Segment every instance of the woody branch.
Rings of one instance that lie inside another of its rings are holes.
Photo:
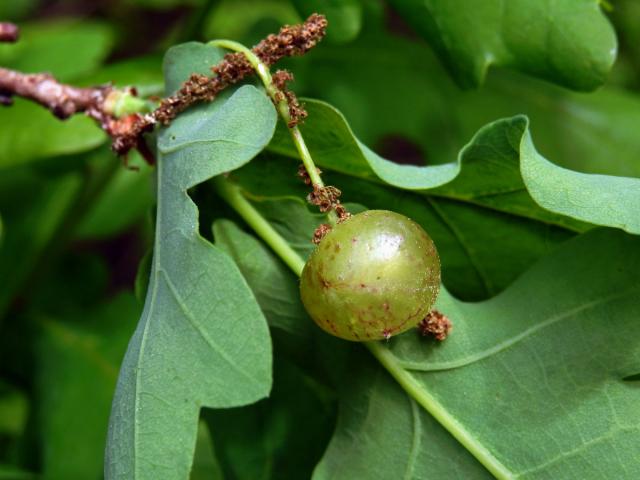
[[[112,110],[112,95],[117,94],[118,90],[109,85],[81,88],[63,84],[47,73],[27,74],[0,67],[0,103],[11,104],[12,96],[22,97],[36,102],[52,111],[57,117],[64,119],[78,113],[84,113],[97,121],[99,125],[112,139],[112,148],[118,154],[123,155],[133,148],[139,147],[143,133],[153,130],[156,125],[167,125],[181,112],[194,103],[213,101],[221,91],[255,72],[242,53],[230,53],[218,64],[211,68],[213,76],[193,74],[175,94],[162,100],[157,108],[148,114],[136,113],[117,118]],[[325,17],[314,13],[303,24],[283,27],[278,34],[269,35],[251,50],[266,64],[272,65],[284,57],[302,55],[312,48],[324,37],[327,24]],[[19,30],[12,24],[0,23],[0,41],[16,41]]]

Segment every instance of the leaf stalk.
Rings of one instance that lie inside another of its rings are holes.
[[[298,254],[257,210],[242,194],[240,187],[229,181],[220,174],[213,180],[218,193],[247,223],[258,235],[285,263],[297,276],[301,275],[305,262]]]

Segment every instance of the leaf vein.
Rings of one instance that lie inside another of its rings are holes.
[[[159,272],[162,276],[176,302],[186,318],[194,329],[209,346],[213,350],[234,370],[236,371],[256,385],[261,386],[262,384],[258,379],[232,361],[232,360],[220,345],[213,341],[213,340],[202,328],[197,322],[194,316],[182,299],[174,284],[169,277],[166,271],[161,269]]]
[[[514,345],[529,336],[544,328],[548,327],[558,322],[577,314],[624,297],[638,290],[637,286],[605,297],[588,302],[580,306],[575,307],[560,314],[553,316],[526,329],[520,333],[497,344],[492,347],[454,361],[426,364],[422,362],[408,361],[399,359],[400,365],[407,370],[418,371],[426,371],[447,370],[462,367],[486,358],[502,351]]]
[[[591,447],[612,439],[621,432],[630,432],[637,431],[638,427],[632,427],[630,428],[617,428],[613,429],[606,434],[588,441],[571,450],[563,452],[549,460],[541,464],[518,473],[514,478],[524,478],[524,476],[537,472],[561,461],[566,458],[574,456]]]

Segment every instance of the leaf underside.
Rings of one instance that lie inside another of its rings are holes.
[[[271,388],[271,346],[267,324],[254,296],[234,263],[225,253],[202,238],[198,231],[198,211],[186,191],[218,174],[238,167],[253,158],[271,138],[276,122],[275,109],[264,93],[251,86],[243,86],[210,104],[193,108],[184,113],[159,135],[158,144],[156,233],[150,281],[143,314],[123,361],[112,409],[106,455],[105,475],[107,479],[185,479],[190,469],[196,441],[199,409],[203,406],[220,408],[248,404],[266,396]],[[222,51],[192,43],[176,47],[167,53],[165,64],[168,89],[184,77],[184,71],[174,66],[176,58],[192,60],[188,71],[203,71],[222,57]]]

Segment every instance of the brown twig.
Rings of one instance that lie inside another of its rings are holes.
[[[76,113],[84,112],[91,114],[92,110],[100,110],[106,96],[111,91],[110,87],[79,88],[59,83],[53,76],[44,73],[32,74],[26,74],[0,67],[0,90],[5,97],[18,96],[34,101],[47,108],[58,118],[65,119]]]
[[[117,90],[110,86],[99,86],[91,88],[79,88],[62,84],[49,74],[26,74],[7,69],[0,68],[0,103],[10,104],[12,96],[20,96],[34,101],[46,107],[58,117],[64,119],[74,114],[83,112],[96,120],[104,131],[112,137],[112,149],[121,156],[140,145],[142,134],[152,130],[158,124],[167,125],[181,112],[195,103],[212,101],[225,88],[254,73],[250,64],[241,53],[229,53],[218,65],[211,67],[214,77],[194,73],[174,95],[162,100],[158,108],[149,114],[132,114],[118,119],[106,108],[109,95]],[[283,27],[278,34],[268,36],[252,49],[264,64],[271,65],[288,56],[302,55],[312,48],[324,37],[327,24],[325,16],[313,14],[303,24]]]
[[[220,63],[210,69],[215,74],[212,78],[201,74],[193,74],[175,94],[163,100],[158,108],[150,114],[137,116],[130,130],[114,137],[113,149],[119,153],[124,153],[134,146],[140,134],[152,128],[157,123],[167,125],[181,112],[195,103],[213,101],[221,91],[254,73],[253,68],[242,53],[228,53]],[[271,34],[251,49],[268,67],[285,57],[302,55],[315,46],[325,35],[327,22],[324,16],[313,13],[303,24],[283,27],[278,34]]]
[[[16,42],[19,37],[19,28],[14,24],[7,22],[0,22],[0,43],[4,42],[11,43]]]

